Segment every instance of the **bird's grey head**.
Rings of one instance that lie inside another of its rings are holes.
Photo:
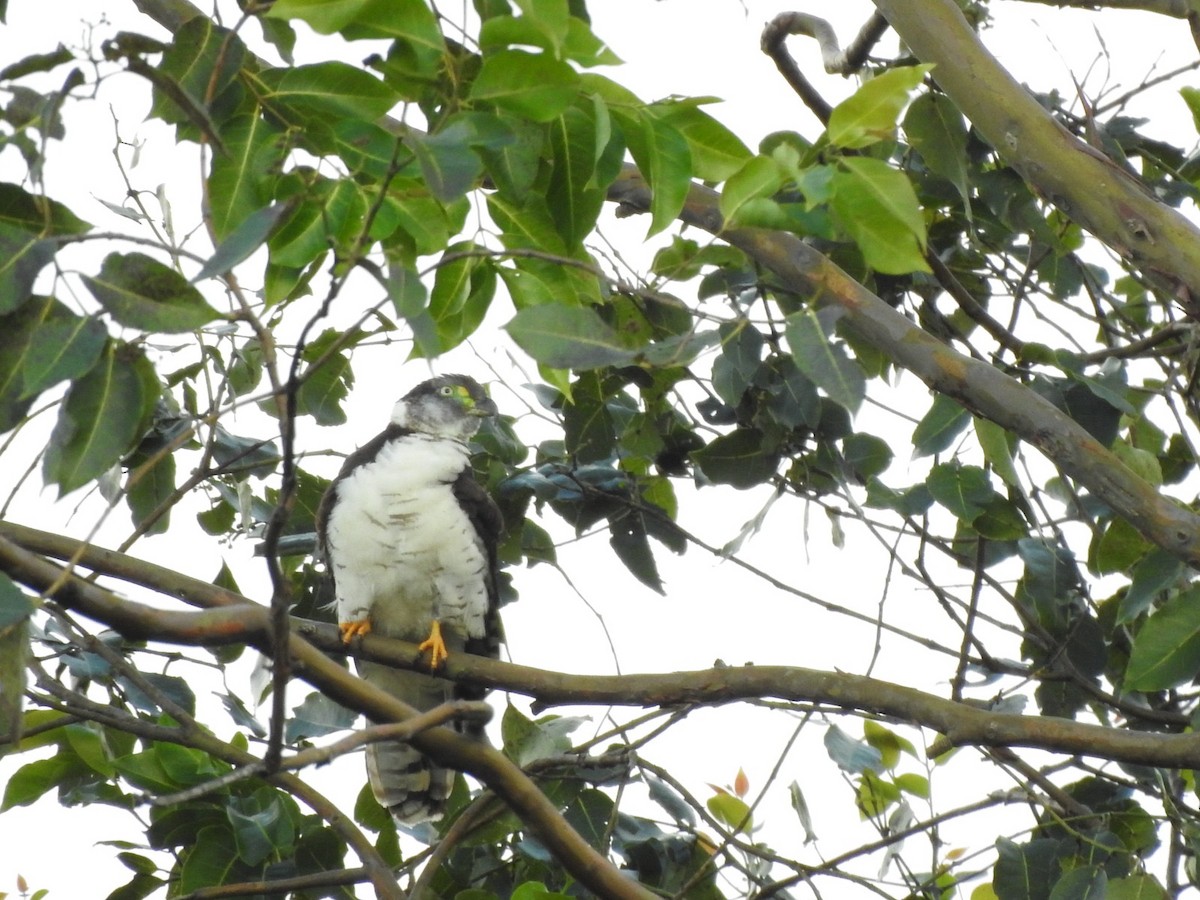
[[[414,431],[457,440],[467,440],[476,433],[483,419],[497,414],[498,410],[481,385],[472,378],[461,375],[444,375],[426,381],[414,388],[395,404],[391,422]]]

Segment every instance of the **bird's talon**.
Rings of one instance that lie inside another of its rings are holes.
[[[372,627],[371,622],[369,618],[361,619],[338,623],[343,644],[349,644],[354,638],[364,636],[372,631]]]
[[[429,637],[417,646],[421,652],[430,651],[430,671],[437,671],[448,657],[449,654],[441,634],[440,623],[436,619],[432,624]]]

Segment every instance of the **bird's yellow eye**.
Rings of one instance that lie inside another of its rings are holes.
[[[454,389],[451,385],[446,385],[439,388],[439,393],[443,396],[452,396],[454,393]]]

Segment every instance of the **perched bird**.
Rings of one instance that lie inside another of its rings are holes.
[[[445,375],[421,383],[396,403],[388,427],[349,457],[322,500],[317,517],[318,542],[332,577],[339,625],[345,643],[369,632],[419,643],[429,653],[431,673],[452,653],[462,651],[495,658],[502,638],[498,613],[496,548],[502,522],[499,510],[472,474],[467,442],[497,409],[480,384],[462,375]],[[366,749],[367,771],[375,797],[400,823],[412,825],[442,816],[455,776],[404,742],[375,742]],[[359,675],[417,709],[427,710],[454,698],[481,699],[485,692],[458,686],[430,675],[359,660]],[[482,726],[468,723],[460,729],[482,739]]]

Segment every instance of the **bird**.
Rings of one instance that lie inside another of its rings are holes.
[[[495,404],[476,380],[462,375],[442,375],[415,386],[396,403],[385,429],[349,456],[323,496],[317,512],[317,542],[330,577],[342,641],[348,644],[368,632],[417,643],[429,656],[429,675],[359,659],[357,666],[360,676],[418,710],[427,710],[453,699],[481,700],[487,691],[442,680],[434,675],[451,653],[464,652],[497,659],[503,635],[499,618],[497,546],[502,528],[501,512],[472,473],[468,443],[486,418],[499,414]],[[443,817],[456,774],[420,753],[407,742],[381,741],[367,745],[366,769],[374,797],[401,825],[413,826]],[[481,722],[456,722],[461,733],[485,741]]]

